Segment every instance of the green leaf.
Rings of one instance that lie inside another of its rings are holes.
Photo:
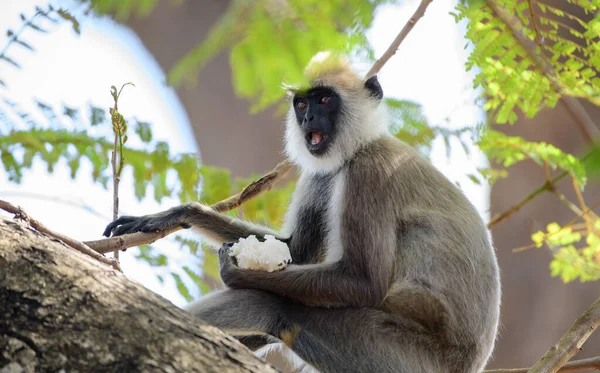
[[[574,176],[583,189],[587,181],[587,176],[586,171],[581,161],[572,155],[564,152],[552,145],[543,142],[537,143],[533,142],[529,142],[520,137],[511,137],[497,131],[491,130],[487,130],[477,144],[486,155],[490,159],[502,164],[507,167],[525,159],[530,159],[540,164],[546,163],[553,168],[560,168],[568,172]]]
[[[69,14],[68,10],[64,9],[60,8],[62,9],[57,10],[57,13],[62,19],[67,21],[71,23],[73,31],[77,34],[79,35],[81,32],[80,24],[78,20],[70,13]]]
[[[150,143],[152,140],[152,135],[151,124],[147,122],[137,121],[136,120],[135,127],[135,132],[140,138],[142,142],[146,143]]]
[[[466,20],[467,30],[466,35],[471,51],[466,64],[468,70],[476,68],[475,87],[482,87],[488,97],[484,107],[496,122],[513,124],[517,119],[518,108],[529,117],[534,117],[541,109],[554,107],[561,96],[566,95],[583,98],[600,105],[600,51],[597,40],[600,17],[586,17],[586,21],[578,15],[584,13],[597,14],[600,9],[598,2],[568,0],[569,6],[554,7],[544,2],[536,1],[533,14],[528,8],[534,3],[508,0],[469,2],[465,5],[459,2],[456,7],[455,20],[459,22]],[[514,35],[523,35],[532,42],[524,43]]]
[[[18,63],[4,54],[0,54],[0,60],[3,60],[7,62],[13,66],[20,69],[21,67]]]
[[[139,251],[138,255],[136,255],[136,259],[146,261],[151,267],[164,267],[168,265],[168,257],[162,254],[157,254],[157,255],[153,253],[154,249],[151,245],[141,245],[138,247]]]
[[[293,0],[275,3],[263,0],[250,2],[240,1],[230,2],[230,6],[223,16],[217,21],[201,44],[195,47],[176,64],[168,75],[170,83],[177,86],[184,83],[195,84],[203,68],[216,56],[224,50],[228,50],[235,94],[252,101],[251,111],[256,112],[279,102],[283,99],[285,92],[281,87],[282,80],[289,84],[304,84],[306,79],[303,75],[303,70],[310,58],[319,51],[330,50],[353,54],[368,60],[372,59],[373,54],[365,35],[372,22],[375,8],[381,4],[388,3],[388,0],[361,1],[315,1]]]
[[[594,146],[590,152],[590,154],[585,163],[587,172],[591,175],[591,176],[596,177],[600,176],[600,146]]]
[[[33,29],[41,33],[45,33],[49,32],[45,29],[30,21],[31,22],[27,22],[26,25]]]
[[[26,49],[31,50],[29,51],[34,51],[34,48],[28,43],[20,39],[15,39],[14,42],[19,45],[20,45]]]
[[[96,126],[103,123],[107,121],[106,112],[106,110],[102,108],[90,105],[90,123],[92,126]]]
[[[205,294],[209,293],[211,289],[209,285],[197,274],[190,269],[189,267],[185,266],[183,268],[186,273],[194,282],[198,287],[201,293],[201,294]]]
[[[69,107],[65,105],[63,105],[63,115],[67,116],[68,117],[75,122],[79,121],[79,111],[78,109]]]
[[[478,185],[482,184],[481,183],[478,178],[474,175],[472,174],[468,174],[467,176],[474,184]]]
[[[190,294],[188,289],[185,284],[182,280],[179,274],[175,273],[176,272],[172,272],[170,273],[174,280],[176,284],[176,286],[180,294],[189,302],[193,300],[193,298]]]
[[[9,174],[14,176],[10,179],[18,184],[21,180],[21,170],[32,168],[32,159],[37,156],[46,163],[47,168],[52,172],[56,163],[63,157],[71,169],[71,176],[75,177],[79,169],[81,158],[86,159],[91,163],[93,180],[102,183],[105,187],[110,175],[109,162],[113,146],[113,142],[100,137],[93,137],[88,135],[87,131],[76,131],[41,129],[32,129],[28,131],[12,131],[5,135],[0,135],[0,148],[6,152],[5,159],[11,166]],[[155,198],[159,201],[164,197],[176,192],[181,196],[185,196],[187,201],[197,199],[199,180],[198,161],[195,155],[172,155],[166,143],[159,142],[154,149],[135,149],[124,146],[125,168],[132,168],[135,195],[140,199],[145,197],[148,185],[152,183],[155,189]],[[223,179],[223,185],[214,184],[220,180],[208,183],[214,190],[218,190],[224,186],[230,191],[231,186],[229,178]],[[168,172],[176,171],[176,178],[167,178]],[[21,160],[11,155],[24,152],[24,156]],[[75,148],[74,154],[68,151],[69,144]],[[213,168],[215,174],[218,174],[220,169]],[[230,175],[225,169],[220,172]]]

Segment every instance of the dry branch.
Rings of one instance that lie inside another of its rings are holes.
[[[569,373],[581,371],[586,370],[600,370],[600,357],[596,357],[592,358],[573,361],[567,363],[561,368],[556,372],[563,373]],[[517,368],[515,369],[505,369],[487,370],[482,373],[528,373],[531,368]]]
[[[433,0],[422,0],[416,11],[390,45],[386,51],[373,65],[366,75],[366,79],[379,73],[381,69],[396,52],[400,45],[416,24],[424,15],[427,8]]]
[[[271,189],[275,183],[294,167],[288,160],[280,163],[271,171],[248,185],[239,193],[210,206],[218,212],[225,212],[236,208],[246,202]],[[121,250],[140,245],[153,243],[157,240],[182,229],[181,227],[176,227],[171,229],[149,233],[140,232],[104,239],[93,241],[88,241],[84,243],[99,253],[107,253],[116,250]]]
[[[30,216],[21,208],[1,199],[0,201],[0,208],[15,215],[15,219],[18,219],[24,221],[38,231],[55,238],[74,249],[101,262],[107,264],[120,271],[121,271],[120,267],[117,261],[103,256],[88,246],[81,242],[57,232],[52,231],[40,222]]]
[[[600,324],[600,298],[598,298],[586,311],[583,315],[578,318],[566,334],[561,338],[557,344],[549,348],[542,358],[529,370],[529,373],[550,373],[557,372],[572,357],[579,351],[584,343]]]

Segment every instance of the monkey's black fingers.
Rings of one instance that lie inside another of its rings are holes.
[[[114,221],[108,224],[103,233],[103,236],[108,237],[110,237],[112,230],[116,227],[123,224],[130,223],[138,219],[139,219],[139,217],[129,216],[122,216],[120,217]]]
[[[137,221],[130,223],[121,225],[116,228],[113,232],[113,237],[120,236],[126,234],[138,232],[143,231],[139,228],[141,228],[141,223]]]

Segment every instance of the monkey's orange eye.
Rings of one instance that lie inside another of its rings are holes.
[[[296,102],[296,107],[298,110],[302,110],[306,109],[307,105],[305,101],[301,100],[300,100]]]
[[[320,103],[323,104],[328,104],[330,102],[331,98],[331,96],[323,96],[322,98],[321,96]]]

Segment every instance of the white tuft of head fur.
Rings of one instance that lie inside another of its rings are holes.
[[[329,52],[319,52],[309,63],[307,73],[311,80],[311,88],[317,86],[327,86],[335,90],[341,99],[339,121],[336,125],[337,133],[331,144],[330,148],[325,154],[318,156],[312,155],[307,148],[304,134],[297,122],[293,105],[290,105],[286,122],[285,141],[285,152],[288,158],[303,170],[312,173],[328,173],[337,170],[363,146],[389,133],[387,113],[384,106],[377,100],[372,98],[369,91],[365,88],[363,79],[353,71],[345,59],[336,58],[332,64]],[[324,67],[318,66],[321,61],[326,61]]]

